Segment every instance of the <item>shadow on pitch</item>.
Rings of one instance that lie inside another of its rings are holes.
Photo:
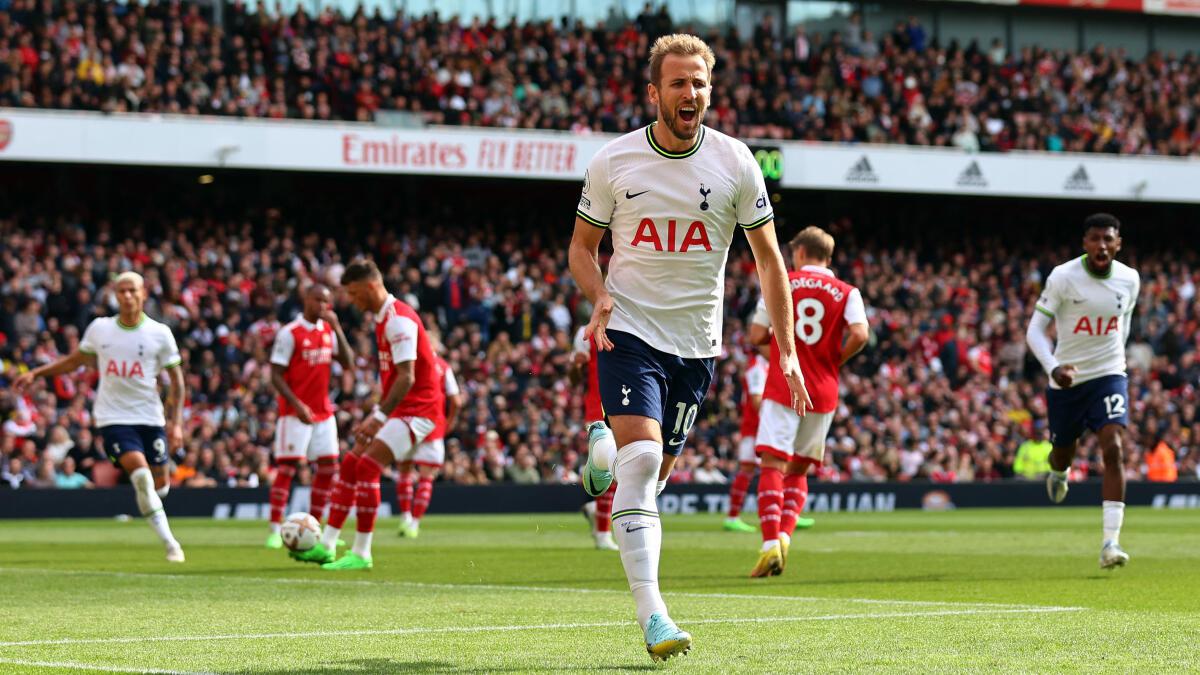
[[[479,672],[479,667],[456,664],[448,661],[425,660],[421,661],[406,661],[382,659],[352,659],[335,663],[327,663],[315,668],[299,668],[283,670],[256,670],[244,671],[258,675],[308,675],[365,673],[378,674],[403,673],[456,673]],[[570,670],[577,671],[579,668],[532,667],[528,665],[517,667],[487,667],[485,671],[498,673],[515,672],[535,672],[546,673]],[[649,664],[640,665],[610,666],[597,665],[596,668],[621,672],[636,672],[658,670],[656,666]]]

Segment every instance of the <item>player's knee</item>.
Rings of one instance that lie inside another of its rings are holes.
[[[630,444],[621,449],[618,454],[616,471],[618,483],[630,481],[637,482],[655,481],[658,477],[662,462],[661,444],[651,441],[639,441]]]
[[[139,511],[144,516],[148,516],[161,509],[162,505],[161,499],[155,490],[154,479],[148,467],[141,467],[130,473],[130,481],[134,488]]]

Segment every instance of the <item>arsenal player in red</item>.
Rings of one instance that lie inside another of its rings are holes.
[[[276,461],[276,474],[270,490],[270,533],[266,543],[267,548],[282,548],[280,529],[292,482],[300,462],[306,460],[316,463],[309,510],[318,520],[322,518],[328,501],[339,453],[335,409],[329,397],[329,387],[334,357],[346,369],[352,368],[353,354],[336,316],[331,310],[331,294],[325,286],[313,283],[304,293],[302,314],[278,332],[271,354],[271,381],[278,394],[278,415],[273,453]]]
[[[372,568],[371,546],[380,495],[379,483],[383,467],[406,457],[443,423],[445,401],[432,343],[418,314],[412,307],[387,292],[379,270],[371,260],[351,262],[343,274],[342,283],[355,306],[374,319],[381,383],[380,401],[373,411],[356,426],[354,449],[343,457],[329,517],[319,548],[327,560],[321,567],[332,570],[368,569]],[[334,561],[337,539],[352,504],[357,514],[356,538],[351,551]]]
[[[599,444],[604,444],[603,452],[616,453],[615,443],[611,433],[604,421],[604,411],[598,384],[597,349],[594,338],[584,336],[585,327],[580,327],[575,335],[573,361],[569,374],[572,384],[584,383],[585,387],[585,428],[588,432],[589,450]],[[615,481],[607,490],[585,505],[583,511],[592,528],[596,548],[602,550],[618,550],[611,531],[612,505],[616,487]]]
[[[779,367],[779,346],[771,339],[771,361],[759,416],[756,450],[763,461],[758,489],[758,509],[763,540],[760,557],[750,576],[763,577],[781,574],[785,566],[791,535],[808,496],[807,474],[811,466],[819,466],[823,460],[825,441],[838,405],[840,367],[864,347],[870,334],[860,290],[836,278],[830,268],[834,246],[834,238],[821,228],[809,226],[791,240],[794,270],[788,275],[795,313],[795,344],[813,408],[802,418],[791,407],[792,395]],[[756,315],[755,323],[770,323]]]
[[[400,519],[399,536],[414,538],[419,537],[420,523],[432,499],[433,482],[445,463],[445,437],[448,430],[454,426],[457,416],[463,405],[463,397],[451,365],[439,353],[441,348],[437,339],[432,336],[436,356],[438,381],[442,383],[446,405],[445,414],[442,421],[435,430],[406,457],[399,461],[397,476],[397,500]],[[413,472],[414,465],[417,469],[418,478],[414,495]]]

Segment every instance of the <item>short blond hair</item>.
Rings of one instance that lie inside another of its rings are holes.
[[[663,61],[667,55],[672,54],[682,56],[701,56],[705,63],[710,77],[715,65],[715,55],[711,48],[699,37],[688,34],[677,33],[660,37],[655,41],[650,51],[649,67],[650,71],[650,81],[657,87],[661,79]]]
[[[833,236],[818,226],[808,226],[795,235],[789,244],[794,248],[803,247],[807,256],[814,259],[828,260],[832,258],[835,242]]]
[[[132,282],[137,289],[143,289],[145,286],[143,276],[133,271],[125,271],[115,277],[113,281],[113,288],[124,282]]]

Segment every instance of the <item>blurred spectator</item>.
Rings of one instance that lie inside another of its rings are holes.
[[[0,5],[0,105],[130,112],[196,114],[277,119],[370,121],[380,111],[409,113],[435,124],[568,130],[578,133],[631,131],[655,118],[646,96],[645,58],[653,39],[676,28],[664,6],[626,22],[614,17],[593,27],[568,19],[524,23],[398,13],[389,19],[360,5],[351,17],[329,6],[315,16],[304,2],[289,16],[236,1],[223,7],[223,25],[212,25],[198,3],[49,2],[13,0]],[[1200,152],[1200,129],[1194,109],[1200,86],[1200,58],[1152,52],[1140,60],[1100,44],[1084,53],[1030,46],[1014,51],[997,39],[986,49],[974,41],[934,40],[914,16],[877,36],[866,30],[857,11],[837,30],[810,33],[801,25],[785,40],[768,14],[747,41],[729,29],[704,33],[718,60],[708,124],[737,137],[952,146],[988,151],[1027,150],[1183,155]],[[18,334],[31,336],[44,328],[31,322],[40,312],[24,308]]]

